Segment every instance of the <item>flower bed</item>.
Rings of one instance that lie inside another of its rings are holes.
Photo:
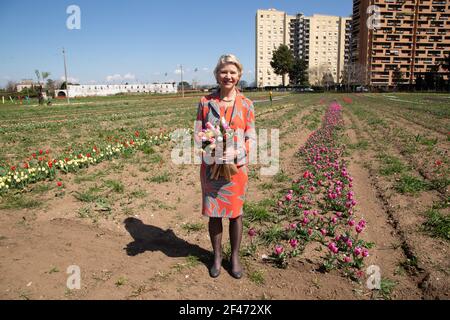
[[[323,264],[323,268],[327,271],[337,268],[341,269],[348,275],[354,277],[363,275],[360,270],[364,264],[364,259],[369,256],[369,250],[373,244],[366,242],[360,238],[366,227],[366,221],[362,219],[357,219],[355,215],[357,203],[353,188],[353,180],[343,159],[343,149],[338,142],[343,127],[342,114],[342,107],[334,101],[328,109],[323,120],[322,127],[311,134],[304,147],[300,149],[298,153],[306,167],[301,177],[293,182],[291,188],[278,203],[277,214],[284,221],[288,221],[288,225],[284,229],[279,241],[268,258],[281,267],[286,267],[290,259],[300,254],[307,244],[313,241],[321,243],[326,251]]]
[[[20,164],[9,168],[4,168],[0,167],[0,194],[6,192],[11,189],[22,189],[29,184],[47,180],[54,180],[59,173],[63,173],[76,172],[81,169],[118,157],[123,154],[129,153],[154,145],[159,145],[170,140],[172,135],[161,133],[158,135],[146,137],[137,130],[132,136],[125,139],[118,140],[113,143],[103,143],[97,146],[87,146],[82,150],[72,150],[71,148],[64,154],[58,157],[53,158],[48,150],[46,151],[40,150],[34,153]]]

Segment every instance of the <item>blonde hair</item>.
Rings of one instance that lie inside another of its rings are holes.
[[[238,70],[239,74],[239,78],[241,78],[243,71],[243,67],[235,55],[231,54],[225,54],[220,57],[218,62],[214,70],[214,75],[217,81],[218,81],[218,74],[220,69],[222,65],[227,64],[232,64],[236,66]]]

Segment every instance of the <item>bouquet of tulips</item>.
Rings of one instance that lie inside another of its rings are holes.
[[[198,133],[198,135],[202,142],[202,151],[204,154],[209,153],[213,157],[215,157],[215,152],[218,146],[221,147],[223,146],[223,153],[226,154],[226,149],[227,141],[233,141],[234,134],[234,130],[229,126],[224,117],[222,117],[219,123],[215,126],[209,122],[206,123],[206,129],[205,129]],[[233,163],[218,163],[216,162],[212,165],[210,178],[216,180],[220,177],[224,177],[227,181],[231,181],[233,175],[237,173],[238,169],[236,165],[233,160]]]

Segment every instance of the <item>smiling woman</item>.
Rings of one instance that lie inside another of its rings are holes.
[[[219,277],[222,260],[222,218],[230,218],[231,263],[231,275],[238,279],[242,277],[242,267],[239,260],[239,251],[242,235],[242,224],[243,206],[247,189],[248,176],[247,159],[251,141],[255,141],[254,109],[252,101],[243,96],[236,87],[241,77],[243,69],[241,64],[234,55],[222,55],[218,62],[214,72],[219,88],[216,92],[200,100],[197,117],[196,136],[205,141],[205,131],[221,127],[230,128],[237,134],[232,137],[233,144],[221,143],[222,136],[208,138],[212,144],[216,145],[215,159],[208,159],[204,155],[200,172],[202,191],[203,202],[202,215],[209,217],[209,231],[214,253],[214,263],[210,270],[210,277]],[[237,169],[230,177],[218,176],[214,174],[214,164],[207,160],[212,160],[217,163],[236,164]],[[240,148],[239,137],[244,137],[243,142]],[[223,136],[227,138],[227,133]]]

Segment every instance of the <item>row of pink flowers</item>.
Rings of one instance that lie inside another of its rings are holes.
[[[369,256],[368,248],[373,245],[362,240],[360,236],[366,228],[366,221],[355,217],[356,208],[358,203],[353,188],[354,178],[350,175],[343,157],[343,149],[339,142],[340,133],[343,126],[342,117],[342,107],[334,101],[329,107],[324,117],[322,127],[311,134],[304,147],[300,148],[299,155],[306,166],[306,170],[301,174],[299,179],[293,181],[292,187],[278,203],[278,213],[281,217],[292,220],[285,228],[285,234],[282,238],[287,239],[288,245],[277,244],[272,254],[273,259],[283,260],[282,265],[286,265],[286,260],[298,253],[301,248],[311,241],[318,241],[326,247],[328,252],[324,258],[324,267],[328,270],[335,268],[341,268],[354,275],[363,265],[363,259]]]

